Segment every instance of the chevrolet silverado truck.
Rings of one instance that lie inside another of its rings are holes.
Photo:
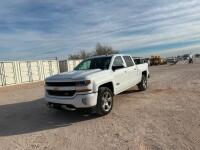
[[[65,107],[69,109],[88,108],[93,108],[97,114],[102,115],[106,115],[112,110],[113,106],[113,96],[118,94],[132,87],[137,85],[139,90],[143,91],[147,89],[147,79],[149,75],[148,64],[136,65],[133,58],[129,55],[121,54],[113,54],[115,55],[102,56],[98,56],[86,59],[81,62],[73,71],[61,73],[45,79],[45,99],[48,105],[49,106],[58,109]]]

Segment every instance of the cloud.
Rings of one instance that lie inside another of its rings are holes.
[[[154,0],[156,1],[143,0],[139,1],[135,0],[128,0],[120,1],[121,0],[108,1],[104,0],[100,1],[85,0],[87,1],[77,0],[61,1],[47,0],[42,1],[36,0],[16,0],[14,1],[9,0],[1,2],[0,8],[0,59],[6,60],[15,59],[37,59],[68,56],[68,54],[79,51],[83,49],[90,50],[94,48],[97,42],[101,42],[112,46],[122,52],[127,52],[139,55],[149,55],[152,53],[159,53],[167,55],[185,53],[187,48],[194,48],[198,53],[198,40],[200,36],[200,2],[197,0],[183,1],[173,0]]]

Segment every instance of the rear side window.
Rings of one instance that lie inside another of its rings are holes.
[[[121,57],[122,56],[117,56],[114,61],[113,64],[113,66],[123,66],[123,61]]]
[[[135,64],[141,64],[140,59],[134,59]]]
[[[123,56],[124,59],[126,63],[127,67],[135,66],[134,65],[134,64],[130,56]]]
[[[145,63],[144,60],[144,59],[137,58],[135,59],[134,60],[135,64],[141,64]]]

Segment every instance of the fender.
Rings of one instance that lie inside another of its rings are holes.
[[[112,77],[106,77],[105,79],[101,78],[103,79],[94,81],[93,86],[93,92],[98,92],[99,87],[104,84],[111,82],[113,84],[113,80]],[[114,84],[113,86],[113,90],[115,90],[114,87],[115,89]]]

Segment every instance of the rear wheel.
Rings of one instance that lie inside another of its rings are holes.
[[[96,109],[96,113],[101,116],[108,114],[112,109],[113,105],[113,94],[111,90],[109,88],[105,87],[100,87],[99,89],[97,103]]]
[[[139,90],[142,91],[146,90],[147,88],[147,76],[146,75],[142,75],[142,77],[141,82],[137,85]]]

